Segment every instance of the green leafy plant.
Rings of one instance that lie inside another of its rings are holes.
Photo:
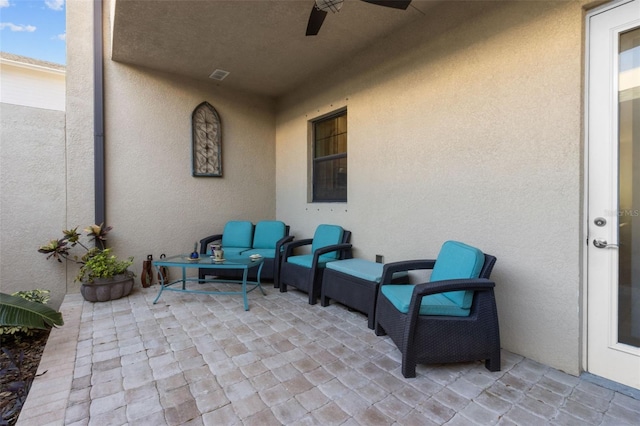
[[[14,334],[21,331],[27,335],[31,335],[33,329],[41,329],[45,330],[55,326],[59,326],[63,325],[62,314],[44,304],[49,300],[49,290],[34,290],[30,291],[17,292],[11,295],[0,292],[0,334]]]
[[[47,244],[40,247],[38,251],[47,255],[47,259],[53,258],[60,262],[69,261],[82,265],[74,281],[90,282],[97,278],[109,278],[116,275],[125,274],[134,277],[133,273],[126,269],[133,264],[133,256],[125,260],[119,260],[106,245],[106,237],[113,227],[106,227],[102,225],[92,225],[84,230],[87,234],[88,243],[82,243],[82,234],[77,231],[78,227],[63,231],[63,238],[52,240]],[[71,250],[76,247],[81,247],[86,252],[80,257],[71,254]],[[94,241],[94,247],[87,246]]]
[[[116,256],[111,253],[111,249],[107,248],[106,249],[99,251],[87,258],[85,262],[81,267],[79,272],[74,281],[90,282],[97,278],[107,278],[122,274],[133,274],[128,271],[128,267],[133,264],[133,258],[131,257],[126,260],[119,260]]]

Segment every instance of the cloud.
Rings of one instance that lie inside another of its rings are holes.
[[[36,27],[31,25],[16,25],[12,23],[8,22],[6,23],[0,23],[0,30],[7,28],[14,32],[34,32],[36,29]]]
[[[9,1],[10,0],[0,0],[0,8],[8,7],[10,6]]]
[[[45,0],[45,3],[47,7],[51,9],[57,11],[59,11],[63,10],[65,4],[65,0]],[[4,0],[0,0],[1,1],[6,1]]]
[[[65,41],[66,43],[66,33],[63,33],[58,35],[54,38],[57,40]]]

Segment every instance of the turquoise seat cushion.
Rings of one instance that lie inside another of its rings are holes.
[[[468,316],[470,312],[470,308],[463,308],[459,306],[446,296],[445,293],[423,296],[419,311],[420,315],[464,316]],[[408,313],[412,295],[415,285],[382,285],[381,290],[382,294],[402,313]]]
[[[338,260],[327,263],[326,268],[352,276],[359,278],[363,280],[378,283],[381,281],[383,270],[383,264],[361,259],[354,258],[352,259]],[[393,278],[407,277],[409,275],[405,272],[394,273]]]
[[[290,263],[305,267],[310,269],[312,267],[313,259],[313,254],[307,254],[305,255],[301,255],[291,256],[287,258],[287,262]],[[318,262],[318,268],[324,268],[326,264],[331,262],[334,259],[328,258],[324,258],[320,255]]]
[[[244,247],[246,248],[238,247],[223,247],[223,252],[224,258],[228,259],[230,258],[244,256],[244,252],[250,249],[251,248]]]
[[[286,235],[286,225],[280,221],[261,221],[256,224],[253,239],[253,243],[252,247],[255,249],[275,249],[276,243]]]
[[[262,249],[249,249],[242,252],[243,257],[244,256],[248,256],[256,254],[260,255],[265,258],[271,259],[275,258],[275,249],[273,248],[264,248]]]
[[[312,243],[311,251],[312,253],[319,249],[330,245],[334,245],[342,243],[343,233],[343,228],[339,226],[322,224],[318,226],[315,232]],[[321,258],[328,260],[338,259],[338,252],[334,251],[321,255]]]
[[[252,248],[253,236],[253,224],[249,221],[229,221],[225,226],[222,239],[222,246],[226,253],[227,248],[242,248],[247,249]]]
[[[354,259],[339,260],[332,262],[327,265],[327,269],[330,269],[368,281],[376,282],[380,282],[383,269],[383,265],[379,263],[353,258]]]
[[[454,241],[448,241],[443,244],[431,274],[430,281],[437,281],[455,279],[463,279],[478,278],[484,263],[484,254],[478,249],[460,242]],[[441,293],[459,307],[463,309],[470,309],[473,299],[473,291],[455,291],[453,292]]]

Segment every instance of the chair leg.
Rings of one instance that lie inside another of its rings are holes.
[[[496,354],[495,351],[492,355],[492,357],[485,360],[485,366],[489,371],[496,372],[501,370],[501,362],[500,353],[498,350]]]
[[[402,355],[402,365],[401,369],[402,373],[405,378],[416,378],[416,364],[415,357],[411,355],[407,349]]]
[[[309,304],[311,305],[315,305],[317,302],[317,298],[314,294],[313,289],[310,289],[309,294]]]
[[[287,292],[287,285],[283,283],[280,283],[279,288],[279,289],[281,293],[283,292]]]
[[[370,329],[374,329],[374,314],[370,312],[369,314],[368,312],[368,328]]]
[[[379,323],[376,320],[375,324],[374,329],[376,335],[379,336],[384,336],[387,334],[385,330],[381,327]]]
[[[330,298],[323,295],[321,297],[321,305],[322,307],[326,307],[330,305]]]

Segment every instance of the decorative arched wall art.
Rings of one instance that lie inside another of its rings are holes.
[[[219,116],[214,107],[207,102],[203,102],[196,107],[192,114],[192,175],[195,177],[222,177],[222,167],[221,124]]]

